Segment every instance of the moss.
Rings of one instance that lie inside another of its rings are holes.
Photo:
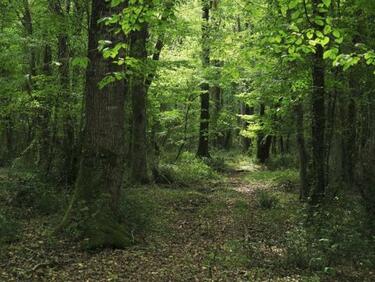
[[[56,231],[66,230],[74,226],[84,241],[83,247],[90,249],[109,247],[118,248],[123,248],[131,244],[130,237],[125,226],[121,223],[119,215],[119,204],[122,179],[122,172],[117,157],[110,153],[106,152],[97,157],[97,154],[85,155],[81,164],[80,171],[76,184],[75,192],[62,222]]]

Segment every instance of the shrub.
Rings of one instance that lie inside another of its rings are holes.
[[[26,209],[42,214],[51,214],[57,212],[61,208],[62,200],[63,199],[56,189],[56,188],[45,183],[40,180],[37,175],[31,174],[20,174],[16,175],[13,175],[12,191],[13,195],[10,200],[10,202],[13,206]]]
[[[272,170],[289,169],[297,169],[299,165],[295,155],[291,154],[283,154],[285,155],[280,155],[274,156],[267,161],[267,167]]]
[[[346,199],[341,199],[331,203],[330,207],[314,210],[308,209],[304,210],[298,215],[300,218],[300,224],[296,226],[288,232],[285,241],[285,246],[287,253],[287,263],[296,267],[319,271],[329,274],[334,274],[334,268],[343,263],[348,263],[371,269],[374,267],[373,239],[366,237],[366,228],[363,218],[364,213],[357,209],[360,204]]]
[[[198,158],[194,155],[190,153],[185,152],[177,162],[173,164],[161,164],[159,167],[159,179],[157,182],[161,183],[174,184],[185,186],[194,185],[202,181],[209,180],[217,179],[220,177],[218,175],[205,161]]]

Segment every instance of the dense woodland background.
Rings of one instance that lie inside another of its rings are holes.
[[[195,0],[0,0],[0,281],[374,281],[375,251],[375,2],[362,0]]]

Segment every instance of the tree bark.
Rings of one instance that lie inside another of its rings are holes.
[[[99,89],[98,84],[108,73],[123,71],[122,67],[116,65],[110,60],[105,60],[97,48],[99,40],[108,40],[116,43],[120,36],[111,34],[110,26],[98,22],[98,20],[112,14],[113,10],[108,2],[99,0],[93,0],[88,43],[88,53],[89,63],[86,75],[85,115],[86,119],[84,143],[80,167],[73,199],[60,227],[63,227],[73,219],[77,221],[84,237],[88,248],[109,247],[116,247],[121,248],[129,244],[128,236],[124,227],[120,222],[118,217],[123,180],[124,146],[124,81],[118,81]]]
[[[148,75],[138,69],[135,69],[130,79],[130,83],[129,88],[132,98],[133,126],[132,131],[131,176],[133,181],[135,182],[144,184],[149,182],[147,156],[147,113],[146,109],[147,97],[147,88],[146,81]],[[133,58],[137,59],[140,66],[143,67],[147,64],[147,50],[148,28],[147,24],[143,24],[140,30],[134,31],[130,34],[130,51],[129,55]]]
[[[265,135],[262,129],[261,130],[258,134],[257,139],[257,159],[261,164],[265,164],[266,162],[269,158],[270,154],[270,150],[272,142],[272,136],[270,135]],[[262,118],[265,114],[265,105],[261,103],[260,110],[260,117]]]
[[[24,26],[27,36],[31,39],[33,35],[33,28],[32,17],[29,2],[28,0],[23,0],[23,10],[22,25]],[[31,77],[36,75],[36,52],[35,47],[30,47],[29,50],[29,73],[30,79],[31,81]]]
[[[44,101],[41,101],[42,108],[41,106],[38,116],[39,117],[37,125],[38,130],[37,137],[39,145],[38,148],[38,164],[40,169],[44,175],[48,176],[50,171],[51,165],[52,159],[51,161],[50,147],[52,146],[51,142],[50,133],[50,128],[49,128],[51,117],[51,106],[48,99]],[[52,70],[51,66],[52,62],[52,53],[51,46],[47,43],[44,50],[43,67],[43,74],[47,77],[45,78],[50,78],[52,74]],[[51,81],[47,79],[47,84]]]
[[[212,110],[212,114],[211,123],[214,130],[214,138],[213,143],[216,148],[224,147],[224,143],[223,139],[224,135],[224,132],[220,132],[218,126],[218,122],[221,110],[222,110],[223,104],[222,95],[222,91],[220,87],[216,85],[211,87],[210,88],[210,95],[212,98],[214,106]]]
[[[326,188],[325,161],[326,146],[325,139],[325,68],[323,56],[324,50],[322,45],[318,44],[316,47],[316,51],[312,59],[312,78],[313,82],[312,99],[312,157],[313,187],[311,197],[312,204],[316,204],[322,201],[324,197]],[[318,5],[323,2],[319,0],[313,0],[314,14],[317,16],[323,16],[319,11]],[[323,29],[319,25],[317,29]]]
[[[74,183],[77,167],[75,156],[75,139],[74,120],[72,116],[72,109],[71,107],[73,103],[71,94],[70,79],[70,61],[69,38],[68,33],[65,26],[67,17],[70,12],[70,6],[71,2],[70,0],[58,1],[54,0],[49,2],[50,11],[52,11],[59,21],[57,40],[58,41],[57,56],[58,61],[60,64],[58,69],[60,82],[59,109],[62,114],[63,136],[62,145],[62,149],[64,157],[61,173],[62,178],[65,184],[69,184]]]
[[[197,156],[201,158],[210,158],[209,147],[209,129],[210,111],[210,95],[209,93],[210,87],[208,82],[204,82],[201,84],[200,107],[200,119],[199,140]],[[204,69],[209,67],[210,61],[210,46],[209,42],[210,36],[209,31],[210,9],[210,1],[202,0],[202,21],[203,19],[202,28],[202,65]]]

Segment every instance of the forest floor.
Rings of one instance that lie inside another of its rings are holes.
[[[98,252],[89,252],[81,249],[79,244],[66,239],[52,237],[48,235],[61,215],[53,213],[39,214],[25,207],[9,208],[12,202],[12,193],[7,189],[0,190],[0,201],[9,214],[14,215],[19,223],[19,232],[17,240],[0,248],[0,281],[375,281],[375,273],[368,268],[343,262],[331,272],[329,267],[315,269],[309,262],[307,267],[299,256],[293,257],[288,250],[291,241],[298,240],[294,237],[289,238],[289,231],[298,228],[301,205],[298,200],[297,189],[293,181],[296,177],[296,171],[267,171],[257,166],[244,163],[229,163],[228,168],[223,172],[218,180],[206,182],[194,187],[155,186],[127,189],[128,202],[133,204],[130,211],[139,222],[133,227],[139,243],[124,250],[106,250]],[[9,179],[9,175],[3,171],[0,175],[2,187],[19,180]]]

